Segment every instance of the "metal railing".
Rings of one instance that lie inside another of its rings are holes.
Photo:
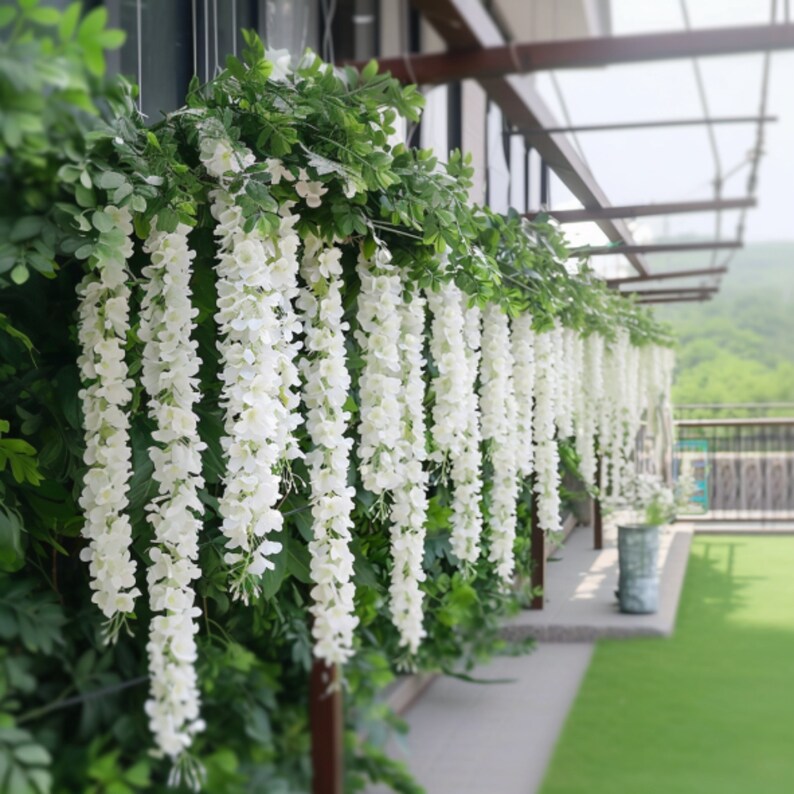
[[[689,418],[676,420],[673,467],[675,477],[684,471],[694,478],[697,490],[691,502],[691,514],[705,519],[731,521],[794,521],[794,416],[788,416],[733,416],[726,418]],[[713,414],[726,406],[697,406],[698,411],[710,409]],[[767,411],[777,410],[779,404],[767,404]]]

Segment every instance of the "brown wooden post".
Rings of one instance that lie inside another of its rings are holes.
[[[542,610],[544,606],[545,570],[546,559],[545,548],[545,533],[539,525],[537,518],[538,514],[538,495],[533,488],[531,516],[531,537],[530,544],[531,574],[530,581],[533,593],[530,603],[530,609],[537,610]]]
[[[344,794],[343,789],[344,728],[342,694],[339,682],[339,672],[336,666],[330,667],[323,661],[314,659],[310,676],[310,722],[312,753],[313,781],[312,794]]]
[[[599,550],[603,549],[603,522],[601,501],[597,497],[593,499],[592,509],[594,537],[594,549]],[[600,455],[597,457],[596,470],[596,484],[599,485],[601,481],[602,459]]]

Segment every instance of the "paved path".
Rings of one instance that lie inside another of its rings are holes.
[[[601,636],[664,635],[672,631],[692,533],[689,525],[679,525],[663,534],[660,561],[662,575],[661,608],[655,616],[629,616],[618,613],[614,596],[617,579],[617,554],[614,528],[605,527],[605,550],[593,551],[591,530],[577,528],[547,568],[546,608],[542,611],[522,613],[507,624],[505,633],[534,636],[540,640],[532,655],[516,658],[499,658],[473,672],[474,678],[511,680],[507,683],[480,685],[449,678],[437,678],[405,714],[410,730],[405,747],[392,749],[394,757],[403,759],[429,794],[534,794],[538,791],[555,744],[592,655],[594,639]],[[386,794],[386,787],[370,788],[366,794]]]

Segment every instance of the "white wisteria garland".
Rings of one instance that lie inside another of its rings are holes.
[[[310,236],[305,241],[301,273],[307,285],[297,300],[304,324],[306,356],[300,363],[304,383],[302,396],[307,412],[306,427],[314,448],[306,456],[310,477],[313,538],[309,544],[313,604],[311,610],[313,617],[314,655],[330,664],[344,663],[353,653],[353,633],[359,621],[354,612],[353,557],[350,547],[355,489],[346,483],[352,439],[346,436],[350,415],[344,407],[350,388],[350,377],[346,367],[345,336],[348,326],[343,320],[341,249]]]
[[[414,294],[411,299],[401,303],[398,308],[402,332],[400,345],[402,366],[400,438],[403,482],[395,489],[391,515],[391,547],[393,562],[390,587],[390,613],[400,635],[400,644],[414,654],[426,633],[423,625],[423,593],[420,586],[426,577],[421,564],[424,558],[425,522],[428,504],[427,487],[428,476],[424,466],[426,456],[424,397],[425,389],[424,375],[425,361],[423,353],[425,318],[425,298]]]
[[[135,578],[136,566],[131,555],[132,529],[126,510],[128,503],[128,483],[132,472],[128,411],[133,385],[125,359],[125,347],[129,324],[130,289],[127,285],[127,261],[133,252],[131,215],[127,209],[109,206],[95,213],[94,225],[101,228],[91,261],[92,268],[78,286],[78,339],[81,351],[77,361],[83,386],[79,394],[83,406],[85,437],[84,461],[88,467],[79,501],[85,517],[82,533],[88,544],[81,552],[80,559],[89,563],[92,599],[106,618],[106,638],[112,642],[125,622],[125,616],[133,612],[136,597],[140,595]]]
[[[483,439],[491,442],[491,459],[493,467],[493,481],[489,519],[490,539],[489,559],[496,564],[497,575],[505,583],[510,582],[514,569],[514,545],[516,530],[516,503],[518,492],[517,437],[515,431],[517,414],[513,380],[513,360],[509,324],[507,316],[498,305],[490,304],[483,312],[481,387],[482,431]]]
[[[482,487],[482,474],[480,406],[476,385],[478,378],[481,355],[481,310],[476,306],[467,306],[468,296],[460,293],[458,300],[463,312],[463,332],[464,354],[461,368],[466,376],[458,399],[465,413],[465,429],[459,454],[452,459],[451,472],[453,487],[450,522],[451,526],[451,546],[454,553],[461,562],[472,564],[479,558],[483,519],[481,507]]]
[[[517,413],[515,431],[517,438],[517,464],[520,475],[524,478],[529,478],[533,473],[534,454],[533,423],[535,380],[535,334],[532,327],[533,319],[529,313],[523,313],[512,321],[512,342],[514,363],[513,376]]]
[[[361,479],[364,487],[372,493],[381,496],[402,484],[404,480],[400,441],[401,410],[400,393],[402,386],[400,354],[402,283],[399,270],[391,264],[391,257],[387,249],[379,247],[371,259],[361,254],[358,260],[357,270],[360,282],[356,330],[354,336],[361,349],[364,363],[359,380],[360,440],[358,451]]]
[[[250,151],[234,149],[228,141],[207,133],[201,142],[201,159],[209,174],[217,179],[221,187],[211,193],[211,211],[217,222],[215,234],[218,239],[217,270],[219,348],[222,364],[222,404],[225,412],[223,448],[227,466],[219,509],[223,519],[221,530],[226,539],[225,561],[230,567],[230,594],[246,602],[260,591],[261,575],[275,565],[273,558],[283,546],[272,537],[281,531],[284,520],[278,506],[283,497],[282,470],[298,452],[293,433],[299,421],[297,387],[298,376],[295,364],[297,322],[290,303],[296,292],[299,241],[293,225],[299,218],[284,207],[278,230],[266,237],[255,228],[246,233],[242,211],[226,187],[231,174],[239,173],[254,160]]]
[[[198,492],[203,486],[201,454],[206,445],[200,440],[195,405],[199,399],[197,343],[191,338],[198,312],[191,304],[190,275],[194,253],[188,246],[189,227],[180,224],[172,234],[153,230],[143,246],[151,261],[143,270],[144,284],[139,335],[144,343],[141,380],[148,397],[148,415],[154,421],[153,444],[149,450],[157,493],[147,508],[147,518],[153,529],[153,544],[148,553],[151,561],[147,574],[150,607],[153,613],[148,642],[150,693],[146,709],[159,752],[170,757],[179,776],[185,765],[183,758],[191,746],[194,735],[205,727],[200,715],[200,694],[195,666],[197,621],[202,612],[195,604],[193,581],[199,578],[198,554],[203,508]]]
[[[466,394],[468,377],[464,333],[464,298],[459,288],[452,281],[444,284],[437,290],[427,290],[427,299],[431,314],[430,339],[430,351],[436,370],[432,383],[435,398],[432,413],[431,435],[433,442],[432,459],[441,465],[442,475],[446,475],[452,462],[462,453],[468,428],[468,406],[462,397]]]
[[[557,376],[559,368],[557,334],[556,330],[537,334],[535,341],[536,378],[535,383],[535,480],[534,489],[537,495],[537,519],[539,527],[548,532],[555,532],[561,530],[559,487],[560,483],[559,470],[559,453],[556,440],[555,412],[558,389]]]

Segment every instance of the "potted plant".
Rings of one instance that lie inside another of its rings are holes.
[[[658,565],[660,528],[675,519],[678,502],[675,492],[656,475],[648,474],[637,474],[626,483],[622,496],[617,506],[628,512],[629,521],[618,525],[619,581],[617,593],[620,609],[623,613],[646,614],[657,612],[659,597],[659,574]]]

